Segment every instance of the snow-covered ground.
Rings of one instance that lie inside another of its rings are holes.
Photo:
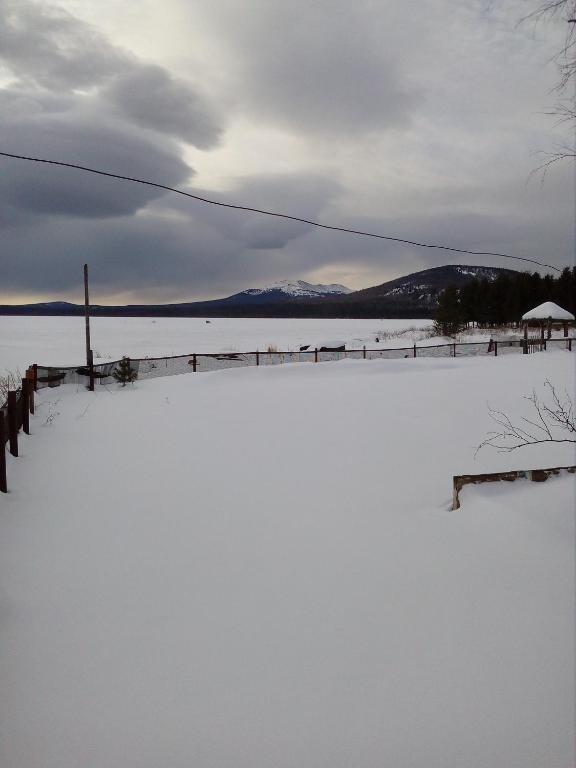
[[[161,356],[193,353],[266,351],[270,345],[281,351],[296,351],[300,345],[313,344],[335,338],[344,340],[351,348],[360,348],[365,344],[375,347],[379,346],[374,340],[385,332],[397,333],[415,327],[422,328],[431,327],[432,321],[423,320],[319,319],[251,319],[211,318],[209,322],[201,318],[108,318],[98,317],[91,320],[91,338],[96,362],[118,359],[124,355],[132,357]],[[80,317],[24,317],[2,316],[0,320],[0,376],[3,370],[25,369],[32,362],[49,365],[78,365],[85,359],[84,319]],[[405,342],[389,338],[387,346],[403,346]]]
[[[7,768],[223,768],[571,768],[574,764],[574,481],[572,477],[465,488],[459,512],[448,511],[453,474],[574,464],[573,445],[540,445],[503,455],[487,448],[474,457],[475,448],[492,427],[487,402],[517,418],[531,415],[523,396],[549,379],[560,389],[574,392],[576,355],[559,351],[522,356],[342,362],[193,374],[87,391],[70,387],[41,391],[31,437],[21,437],[21,458],[8,460],[9,495],[0,498],[0,765]],[[298,331],[280,338],[266,321],[254,321],[253,342],[296,343]],[[102,350],[116,356],[138,336],[114,341],[111,335]],[[341,321],[357,336],[378,323]],[[242,348],[248,337],[233,336],[228,343]],[[331,323],[330,337],[346,335]],[[66,352],[74,360],[81,344]],[[80,320],[69,324],[81,334]]]

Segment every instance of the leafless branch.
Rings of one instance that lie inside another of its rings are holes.
[[[551,58],[558,70],[558,80],[552,91],[556,96],[558,100],[548,113],[558,119],[556,124],[567,123],[576,129],[576,108],[574,102],[574,95],[569,88],[576,78],[576,0],[544,0],[533,11],[522,18],[520,23],[530,22],[543,23],[547,21],[555,21],[564,24],[565,30],[563,42],[560,48]],[[546,154],[548,159],[535,170],[535,174],[542,174],[541,179],[543,184],[547,172],[551,166],[560,161],[576,159],[576,146],[558,148],[554,151]],[[564,97],[568,92],[569,98]]]
[[[492,420],[498,425],[499,430],[490,432],[476,450],[475,455],[484,447],[490,446],[504,452],[509,452],[525,446],[547,443],[576,443],[576,418],[573,401],[567,393],[560,395],[550,381],[546,380],[544,385],[547,391],[548,402],[541,400],[535,391],[523,399],[529,402],[535,414],[532,418],[521,417],[522,424],[514,423],[506,413],[488,407]]]
[[[6,371],[4,375],[0,376],[0,407],[6,402],[9,391],[17,391],[21,386],[22,377],[21,373],[18,369],[14,371]]]

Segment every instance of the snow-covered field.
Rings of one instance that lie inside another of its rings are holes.
[[[89,392],[71,386],[41,391],[30,437],[21,436],[21,458],[8,460],[9,495],[0,498],[0,765],[7,768],[223,768],[571,768],[574,764],[574,479],[566,478],[465,488],[459,512],[448,510],[453,474],[574,464],[573,445],[540,445],[507,454],[474,449],[492,427],[487,402],[517,418],[532,415],[521,396],[551,380],[560,389],[574,392],[576,355],[561,351],[502,357],[364,361],[254,368],[170,377]],[[222,343],[228,350],[258,343],[299,343],[301,330],[254,319]],[[172,349],[156,347],[148,352],[186,351],[203,342],[212,349],[219,322],[198,325],[197,336],[174,335]],[[94,347],[114,356],[133,350],[138,337],[105,336],[105,319],[97,320]],[[362,336],[379,328],[378,321],[330,321],[317,334]],[[62,364],[82,354],[81,321],[68,321],[81,341],[61,340]],[[142,321],[150,330],[147,341],[161,344],[152,321]],[[42,339],[18,353],[26,362]]]
[[[411,345],[414,335],[409,329],[431,327],[432,320],[389,320],[352,319],[340,320],[308,319],[249,319],[211,318],[209,322],[201,318],[96,318],[91,320],[91,338],[96,362],[118,359],[124,355],[132,357],[163,356],[192,353],[265,351],[271,345],[282,351],[297,350],[301,344],[314,344],[335,339],[344,341],[352,348],[361,348],[364,343],[377,348],[376,337],[383,338],[383,333],[408,332],[399,339],[390,339],[385,343],[389,346]],[[84,318],[80,317],[22,317],[2,316],[0,320],[0,376],[3,370],[25,369],[32,362],[49,365],[79,365],[85,360]],[[420,339],[423,334],[416,332],[415,336]]]

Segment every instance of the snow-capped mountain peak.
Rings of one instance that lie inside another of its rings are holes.
[[[351,289],[339,284],[315,284],[309,283],[303,280],[282,280],[262,288],[253,288],[245,290],[239,295],[258,296],[266,294],[273,294],[282,293],[292,297],[321,297],[323,296],[352,293]]]

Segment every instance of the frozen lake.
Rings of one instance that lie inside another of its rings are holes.
[[[132,357],[159,356],[207,352],[223,352],[266,351],[271,345],[281,351],[296,351],[300,345],[336,340],[345,341],[349,348],[359,348],[365,345],[376,345],[375,337],[407,331],[403,338],[390,340],[390,346],[403,346],[405,342],[411,343],[414,336],[420,338],[423,333],[410,333],[411,328],[426,328],[432,325],[432,320],[388,319],[316,319],[212,318],[208,321],[202,318],[118,318],[99,317],[91,319],[91,339],[96,363],[117,359],[125,355]],[[77,365],[85,360],[84,317],[31,317],[1,316],[0,321],[0,373],[6,370],[24,369],[31,363],[50,365]]]

